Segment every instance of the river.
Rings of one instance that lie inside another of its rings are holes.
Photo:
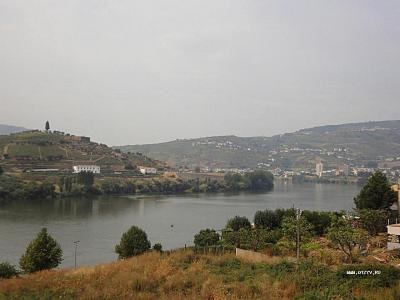
[[[301,209],[333,211],[350,210],[354,207],[353,199],[361,188],[356,185],[320,184],[311,183],[299,184],[276,182],[274,190],[267,193],[254,193],[195,195],[101,197],[91,198],[70,198],[29,202],[19,202],[0,207],[0,260],[16,264],[30,242],[42,227],[47,227],[51,235],[59,241],[64,252],[63,267],[74,266],[74,241],[80,240],[77,250],[77,265],[90,265],[115,260],[114,247],[119,241],[123,232],[133,225],[137,225],[145,230],[152,244],[160,242],[165,250],[193,244],[193,236],[201,229],[207,228],[222,229],[229,218],[237,215],[246,216],[252,221],[256,210],[297,207]]]

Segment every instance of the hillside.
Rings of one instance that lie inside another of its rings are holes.
[[[143,145],[131,145],[116,147],[124,152],[140,152],[152,158],[165,161],[172,166],[193,168],[197,166],[205,168],[253,168],[258,167],[292,169],[315,169],[315,160],[321,159],[327,168],[335,168],[339,164],[347,164],[353,166],[376,166],[378,162],[398,160],[400,156],[400,120],[390,121],[370,122],[323,126],[305,129],[290,133],[268,137],[248,137],[224,136],[179,140],[164,143]]]
[[[126,260],[90,267],[57,271],[44,271],[22,277],[0,281],[0,299],[196,299],[389,299],[397,299],[400,294],[400,287],[398,279],[398,271],[391,267],[380,265],[345,265],[339,268],[307,260],[300,264],[297,273],[295,263],[278,257],[269,261],[256,263],[236,258],[233,254],[216,255],[212,254],[197,254],[190,250],[161,254],[152,252]],[[353,270],[381,270],[380,276],[363,276],[345,275],[348,269]]]
[[[164,164],[140,154],[130,153],[121,153],[103,144],[90,141],[90,138],[70,135],[60,132],[44,132],[36,130],[0,136],[0,152],[1,164],[3,168],[10,172],[30,172],[40,169],[55,169],[61,172],[71,172],[73,164],[83,164],[87,163],[100,165],[102,172],[110,172],[131,169],[138,165],[151,166],[162,168]]]
[[[8,134],[20,132],[29,130],[23,127],[14,126],[10,125],[0,124],[0,135],[8,135]]]

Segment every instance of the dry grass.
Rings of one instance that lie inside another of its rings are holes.
[[[299,296],[303,293],[300,281],[293,280],[288,273],[281,272],[280,262],[275,261],[271,264],[261,263],[255,263],[239,260],[232,254],[217,255],[200,255],[188,250],[174,252],[169,255],[152,252],[128,260],[84,268],[54,271],[44,271],[27,276],[0,281],[0,299],[281,299],[292,299]],[[395,299],[400,293],[400,285],[398,284],[393,288],[381,288],[372,290],[360,289],[354,289],[353,296],[363,296],[367,299],[384,299],[378,296],[382,295],[387,299]]]

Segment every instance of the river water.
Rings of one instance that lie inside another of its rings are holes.
[[[91,265],[117,259],[114,248],[119,241],[123,232],[133,225],[137,225],[145,230],[152,244],[160,242],[165,250],[193,244],[193,236],[201,229],[207,228],[222,229],[229,218],[237,215],[246,216],[252,221],[256,210],[297,207],[301,209],[333,211],[338,210],[350,210],[354,207],[353,199],[361,188],[356,185],[318,184],[311,183],[299,184],[276,182],[274,190],[267,193],[254,193],[164,196],[138,196],[83,198],[74,198],[15,203],[0,207],[0,260],[16,264],[30,242],[42,227],[47,227],[51,235],[59,241],[64,252],[63,267],[74,266],[74,241],[80,240],[77,250],[77,265]]]

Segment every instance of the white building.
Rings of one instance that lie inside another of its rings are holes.
[[[100,166],[96,165],[76,165],[74,166],[73,167],[73,173],[87,172],[91,172],[95,174],[100,174]]]
[[[141,173],[144,174],[157,174],[157,169],[155,168],[149,167],[145,167],[141,166],[139,167],[138,167]]]
[[[322,177],[323,171],[323,166],[322,162],[318,162],[316,165],[316,174],[318,177]]]

